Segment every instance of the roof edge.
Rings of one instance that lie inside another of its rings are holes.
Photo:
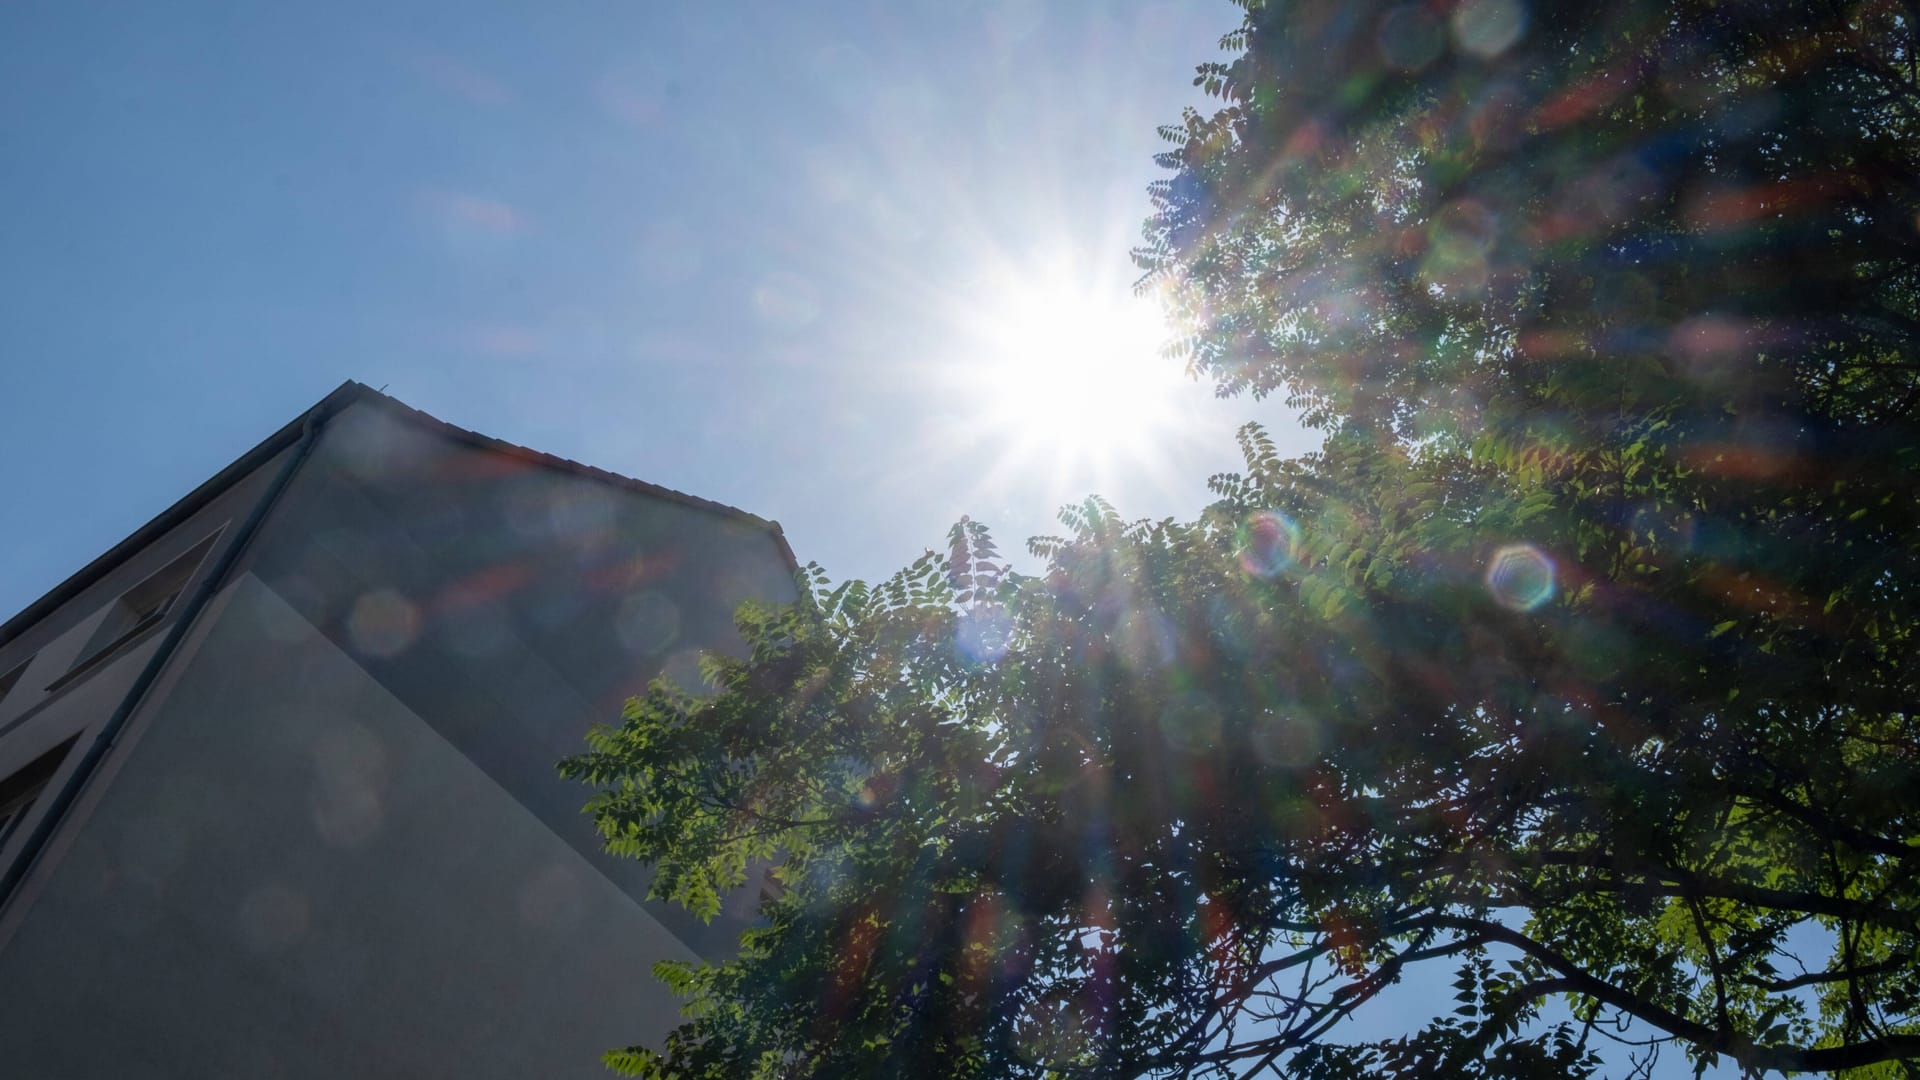
[[[0,646],[5,646],[55,610],[97,582],[138,551],[187,519],[263,464],[298,441],[309,420],[323,420],[355,403],[369,403],[447,438],[543,467],[608,483],[613,486],[738,520],[770,531],[790,572],[798,574],[800,567],[779,523],[740,509],[487,436],[444,421],[354,380],[348,380],[245,453],[0,625]]]
[[[368,390],[362,384],[349,380],[185,495],[0,625],[0,646],[5,646],[34,624],[102,578],[141,549],[200,510],[276,454],[298,442],[301,430],[311,417],[334,413]]]
[[[777,522],[727,504],[714,501],[487,435],[453,424],[358,383],[348,383],[360,390],[362,398],[368,402],[460,443],[491,451],[532,464],[600,481],[616,487],[713,513],[772,531],[784,538],[784,534]]]

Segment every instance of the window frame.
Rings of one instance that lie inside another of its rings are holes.
[[[4,702],[19,685],[23,680],[26,672],[36,657],[29,656],[4,672],[0,672],[0,704]]]
[[[80,736],[76,734],[63,740],[31,760],[8,776],[0,777],[0,849],[4,847],[28,818],[78,743]]]
[[[160,567],[120,592],[108,606],[109,614],[68,669],[46,687],[47,691],[57,690],[125,649],[167,621],[188,589],[193,586],[225,530],[224,523]],[[130,599],[169,575],[177,575],[177,585],[154,600],[142,599],[137,607]],[[125,620],[126,626],[109,633],[109,628],[117,617]]]

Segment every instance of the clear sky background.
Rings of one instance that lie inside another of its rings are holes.
[[[340,383],[355,378],[458,425],[745,508],[782,522],[798,555],[843,576],[880,576],[914,558],[964,512],[994,524],[1006,548],[1050,526],[1060,503],[1098,490],[1130,516],[1191,515],[1206,503],[1205,476],[1238,463],[1231,432],[1257,416],[1304,449],[1278,403],[1220,402],[1154,353],[1160,331],[1128,291],[1159,126],[1199,99],[1190,76],[1239,18],[1229,3],[1036,2],[373,4],[99,4],[16,1],[0,7],[0,454],[6,463],[8,528],[0,528],[0,614],[18,610]]]

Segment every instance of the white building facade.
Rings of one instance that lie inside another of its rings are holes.
[[[658,672],[691,682],[702,650],[738,648],[732,613],[741,600],[791,601],[793,559],[777,526],[752,515],[472,434],[350,382],[0,629],[0,1074],[9,1077],[603,1077],[602,1051],[659,1037],[677,1022],[677,1003],[648,974],[655,960],[724,953],[750,910],[705,924],[644,900],[645,869],[605,855],[581,807],[590,792],[557,776],[555,765]]]

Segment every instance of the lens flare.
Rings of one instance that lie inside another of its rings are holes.
[[[1254,726],[1250,734],[1251,748],[1264,764],[1277,767],[1297,767],[1312,763],[1324,742],[1320,726],[1311,719],[1294,715],[1268,717]]]
[[[1525,8],[1514,0],[1469,0],[1453,10],[1451,21],[1456,42],[1463,51],[1483,60],[1491,59],[1505,52],[1520,38],[1526,27],[1527,15]]]
[[[1211,750],[1217,745],[1223,725],[1220,709],[1209,699],[1201,694],[1187,694],[1171,702],[1161,716],[1159,725],[1168,745],[1187,753],[1200,753]]]
[[[417,608],[399,593],[385,588],[363,594],[356,600],[348,619],[348,633],[353,644],[362,653],[379,658],[390,658],[404,651],[413,644],[421,625],[420,614]]]
[[[963,654],[978,664],[991,664],[1004,657],[1009,647],[1012,630],[1011,619],[1003,612],[996,609],[973,609],[962,614],[956,622],[956,643]]]
[[[951,305],[962,361],[948,370],[956,401],[964,404],[964,439],[970,444],[984,437],[1006,447],[998,470],[1023,471],[1049,465],[1057,483],[1069,477],[1100,477],[1124,463],[1158,464],[1158,448],[1182,431],[1186,414],[1180,406],[1195,390],[1177,364],[1166,363],[1159,351],[1170,335],[1155,299],[1132,294],[1123,282],[1079,269],[1071,259],[1049,263],[1007,263],[991,267]]]
[[[1240,551],[1239,560],[1244,571],[1253,576],[1270,579],[1293,566],[1297,561],[1301,537],[1299,528],[1289,517],[1276,511],[1259,511],[1251,515],[1238,531]]]
[[[1496,602],[1513,611],[1532,611],[1548,601],[1555,593],[1555,567],[1551,559],[1530,544],[1516,544],[1501,548],[1494,555],[1486,576],[1486,584]]]
[[[621,604],[614,618],[615,634],[629,650],[642,655],[655,655],[663,653],[679,639],[681,625],[681,614],[676,604],[664,594],[651,590],[641,590],[628,596]]]
[[[1397,70],[1411,72],[1425,67],[1439,56],[1446,43],[1444,28],[1433,14],[1420,4],[1405,4],[1388,12],[1381,20],[1377,34],[1377,44],[1382,57],[1389,66]]]

